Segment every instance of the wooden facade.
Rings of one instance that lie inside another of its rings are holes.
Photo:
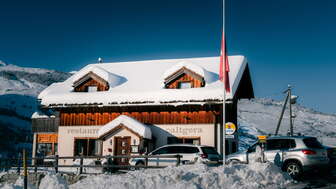
[[[60,112],[60,126],[67,126],[90,125],[104,125],[121,115],[126,115],[146,124],[198,124],[215,123],[215,115],[213,111],[165,111],[163,112]]]
[[[88,92],[88,87],[92,86],[96,86],[97,87],[97,91],[107,91],[109,88],[108,82],[103,79],[97,75],[91,72],[90,72],[74,83],[74,91],[77,92]]]
[[[204,83],[204,78],[196,73],[184,67],[183,68],[173,74],[167,78],[165,80],[165,87],[169,89],[176,89],[180,88],[180,83],[185,82],[190,82],[191,84],[191,88],[199,88],[204,86],[205,82]]]
[[[51,117],[49,118],[33,118],[32,121],[32,131],[35,132],[58,132],[58,128],[60,120],[58,117]]]

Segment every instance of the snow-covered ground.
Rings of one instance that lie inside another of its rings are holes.
[[[293,182],[291,178],[285,174],[276,166],[270,163],[254,163],[247,165],[243,164],[229,165],[225,167],[209,167],[203,164],[187,165],[176,167],[169,167],[162,169],[151,169],[135,171],[131,171],[125,174],[115,175],[104,175],[90,176],[71,185],[67,185],[65,181],[61,176],[53,174],[48,174],[41,180],[40,189],[52,189],[61,188],[80,189],[84,188],[89,189],[103,189],[107,188],[122,189],[143,189],[147,188],[152,189],[193,189],[206,188],[210,189],[225,188],[244,188],[248,189],[261,188],[266,188],[270,189],[275,188],[285,188],[290,187]],[[8,184],[0,185],[0,187],[7,188],[22,188],[23,183],[20,177],[15,184]]]

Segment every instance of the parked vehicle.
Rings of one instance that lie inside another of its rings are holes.
[[[328,165],[329,161],[327,151],[315,137],[303,136],[269,136],[266,142],[264,154],[266,160],[274,163],[279,166],[291,176],[295,178],[299,177],[303,172],[318,168],[318,169]],[[255,157],[256,146],[260,146],[260,143],[255,143],[254,145],[250,146],[247,150],[235,153],[227,156],[227,163],[232,162],[243,162],[247,163],[252,161],[252,157]]]
[[[220,156],[217,151],[213,147],[200,145],[184,144],[174,144],[170,145],[167,145],[160,147],[148,154],[150,156],[158,156],[177,155],[181,155],[181,163],[186,164],[198,162],[213,164],[218,163]],[[178,159],[174,158],[166,158],[155,157],[151,158],[148,158],[148,166],[163,166],[176,165]],[[130,165],[145,165],[145,158],[132,158],[128,161]]]
[[[336,147],[332,147],[326,146],[325,147],[327,151],[328,157],[330,160],[330,164],[332,168],[336,166]]]

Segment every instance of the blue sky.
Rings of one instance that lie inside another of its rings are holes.
[[[21,1],[0,1],[0,60],[21,66],[34,67],[40,67],[65,71],[77,70],[85,65],[96,61],[98,57],[103,57],[104,61],[119,61],[153,59],[214,56],[219,55],[222,20],[222,0],[146,0],[80,1]],[[336,113],[334,95],[336,91],[334,71],[336,66],[334,62],[334,49],[336,28],[335,24],[336,12],[336,2],[331,0],[316,1],[312,0],[257,0],[253,1],[241,0],[226,0],[226,28],[228,49],[229,55],[238,54],[245,55],[249,60],[256,96],[261,97],[273,98],[279,100],[283,98],[281,92],[291,83],[294,87],[294,93],[300,96],[300,103],[307,106],[323,112]]]

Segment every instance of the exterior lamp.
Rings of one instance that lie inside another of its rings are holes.
[[[290,102],[292,104],[296,104],[296,102],[298,98],[299,97],[295,95],[291,95]]]

